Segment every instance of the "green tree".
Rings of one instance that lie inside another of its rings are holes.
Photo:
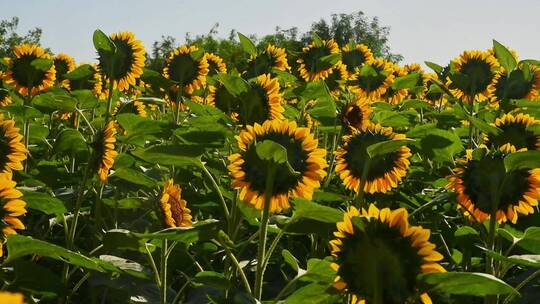
[[[37,44],[39,45],[40,43],[42,33],[42,29],[37,27],[30,30],[24,35],[18,34],[17,30],[19,23],[19,17],[12,17],[11,19],[1,20],[0,23],[0,58],[11,56],[12,52],[12,47],[16,45],[24,43]]]

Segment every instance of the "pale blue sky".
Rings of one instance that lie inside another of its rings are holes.
[[[276,26],[287,28],[296,26],[305,31],[312,22],[322,17],[328,18],[332,13],[350,13],[361,9],[369,16],[379,16],[381,24],[391,26],[390,45],[394,52],[402,54],[406,62],[421,62],[425,60],[444,63],[466,49],[484,49],[490,47],[492,37],[515,49],[522,59],[529,58],[540,59],[540,0],[493,0],[489,1],[471,0],[354,0],[266,0],[209,0],[205,1],[187,0],[85,0],[0,0],[0,20],[16,16],[20,17],[20,29],[25,31],[37,25],[43,29],[43,44],[56,52],[65,52],[74,56],[77,61],[92,61],[95,55],[92,43],[92,32],[98,27],[107,33],[123,30],[131,30],[150,49],[152,42],[164,35],[172,35],[182,40],[186,32],[194,34],[206,33],[215,22],[220,22],[220,35],[226,36],[232,28],[244,33],[260,35],[273,32]]]

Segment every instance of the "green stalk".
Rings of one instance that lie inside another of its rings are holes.
[[[365,206],[364,205],[364,196],[365,192],[364,189],[368,173],[369,173],[369,167],[371,162],[371,158],[368,157],[366,161],[363,169],[358,192],[356,198],[356,204],[358,209],[360,209]]]
[[[67,247],[69,249],[73,249],[74,242],[78,220],[80,214],[80,210],[82,205],[82,201],[84,197],[84,192],[86,188],[86,183],[90,175],[90,167],[92,166],[87,166],[83,178],[78,194],[75,206],[74,213],[73,222],[68,234]]]
[[[255,298],[261,301],[262,297],[262,289],[264,273],[265,270],[264,265],[266,244],[267,236],[267,232],[269,217],[269,211],[271,198],[273,190],[276,170],[275,164],[270,164],[267,172],[265,189],[264,206],[262,212],[261,224],[260,229],[258,250],[257,263],[256,275],[255,282],[254,294]]]
[[[520,290],[531,281],[539,276],[540,276],[540,269],[536,271],[523,280],[521,283],[516,286],[515,290],[519,292],[519,290]],[[516,296],[516,294],[511,294],[505,299],[506,300],[502,303],[507,304],[511,303]]]
[[[109,88],[107,104],[105,120],[105,126],[109,120],[111,112],[112,100],[113,94],[114,82],[111,78],[109,81]]]
[[[220,240],[219,242],[224,249],[226,254],[236,268],[240,276],[242,282],[246,291],[250,294],[252,294],[252,291],[248,280],[244,272],[237,259],[226,244]]]
[[[167,261],[168,257],[167,252],[167,240],[163,238],[162,243],[161,253],[160,276],[160,303],[162,304],[166,304],[167,302]]]
[[[226,218],[228,222],[230,218],[230,215],[226,202],[220,189],[219,186],[213,176],[208,170],[205,165],[201,162],[201,167],[206,176],[208,177],[212,184],[212,185],[218,194],[223,210],[224,210],[225,218]]]

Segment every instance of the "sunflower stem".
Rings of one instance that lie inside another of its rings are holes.
[[[226,202],[222,193],[214,177],[213,176],[202,162],[201,163],[201,167],[203,171],[210,181],[211,181],[212,185],[218,194],[225,215],[225,219],[226,218],[228,222],[230,219],[230,215]]]
[[[223,240],[220,239],[218,240],[220,244],[224,249],[226,254],[232,262],[233,264],[236,268],[240,276],[242,282],[246,291],[250,294],[252,294],[252,291],[248,280],[245,274],[245,273],[240,265],[238,260]]]
[[[159,287],[160,287],[160,303],[162,304],[166,304],[167,302],[167,261],[168,257],[167,252],[167,240],[163,238],[162,242],[161,251],[160,272],[160,281],[161,283]]]
[[[371,161],[371,158],[368,157],[364,165],[360,182],[359,187],[356,198],[356,204],[358,209],[365,207],[364,200],[364,196],[365,192],[364,190],[368,173],[369,173],[369,169]]]
[[[105,122],[105,126],[108,122],[110,117],[111,112],[112,100],[113,94],[114,82],[111,78],[110,80],[109,83],[109,89],[107,103],[106,113]],[[111,69],[112,71],[112,68]]]
[[[261,220],[260,229],[258,251],[257,264],[254,293],[255,298],[261,301],[262,298],[263,280],[265,268],[264,262],[266,257],[265,248],[266,250],[267,230],[268,226],[270,205],[274,184],[276,169],[275,165],[271,162],[267,172],[266,181],[264,199],[264,203]]]

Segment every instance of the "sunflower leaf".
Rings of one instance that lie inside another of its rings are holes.
[[[245,51],[249,54],[254,57],[257,56],[257,49],[254,43],[246,36],[241,33],[238,32],[237,34],[241,44],[244,50]]]
[[[111,54],[114,54],[116,51],[116,47],[112,40],[103,32],[98,29],[94,31],[93,38],[93,42],[94,46],[99,53],[104,52]]]
[[[49,70],[53,64],[53,61],[49,59],[40,58],[32,60],[31,65],[31,66],[40,71],[45,72]]]
[[[504,163],[506,172],[509,172],[517,170],[528,169],[540,168],[540,151],[534,150],[527,151],[512,153],[504,158]]]
[[[497,41],[493,39],[493,48],[495,52],[495,55],[497,59],[501,65],[503,67],[509,72],[513,70],[517,67],[517,63],[516,60],[510,51],[503,45]]]
[[[490,295],[519,294],[514,288],[503,281],[491,275],[483,273],[457,272],[448,272],[442,273],[434,272],[421,274],[418,278],[421,282],[429,286],[432,291],[448,294],[477,296],[481,297]]]
[[[391,86],[393,90],[406,89],[410,89],[414,87],[415,87],[418,82],[419,77],[419,73],[415,72],[405,76],[395,78]]]
[[[443,67],[435,63],[427,61],[423,62],[435,72],[435,73],[440,74],[443,72]]]
[[[87,64],[82,64],[72,71],[64,75],[65,78],[69,80],[80,80],[84,78],[90,77],[94,72],[94,70],[91,65]]]
[[[402,139],[398,140],[390,140],[373,144],[367,147],[367,152],[370,158],[374,158],[378,156],[384,155],[389,153],[394,152],[399,148],[415,141],[414,139]]]

